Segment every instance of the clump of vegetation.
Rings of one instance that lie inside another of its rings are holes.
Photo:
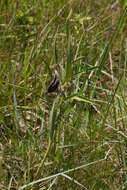
[[[127,189],[126,158],[126,150],[127,132],[126,125],[127,120],[126,116],[127,112],[126,106],[127,92],[127,34],[126,30],[127,8],[127,3],[124,1],[93,1],[83,0],[75,1],[59,0],[49,1],[8,0],[0,2],[0,89],[0,155],[0,189],[52,189],[123,189]],[[54,76],[55,68],[59,74],[60,80],[59,93],[54,92],[46,94],[45,93]]]

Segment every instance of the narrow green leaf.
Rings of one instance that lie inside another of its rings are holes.
[[[82,102],[88,103],[91,104],[98,105],[95,101],[88,99],[82,96],[77,95],[73,95],[71,96],[66,98],[66,100],[72,99],[70,100],[76,100]]]
[[[68,26],[68,22],[67,24],[67,38],[68,42],[67,55],[67,59],[66,72],[66,81],[68,81],[69,80],[72,73],[72,66],[71,53],[71,37],[70,32]]]
[[[57,47],[57,32],[55,36],[54,47],[54,53],[55,63],[57,66],[58,62],[58,58]]]
[[[54,133],[57,127],[57,112],[59,101],[59,95],[58,95],[53,103],[52,109],[51,109],[49,121],[50,133],[50,140],[54,139],[53,138]]]

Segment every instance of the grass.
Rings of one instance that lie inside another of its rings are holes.
[[[9,0],[0,2],[0,88],[0,182],[0,189],[16,190],[29,189],[53,189],[63,190],[70,189],[88,189],[92,190],[105,189],[127,189],[127,178],[126,167],[127,161],[126,157],[127,133],[126,127],[127,121],[126,117],[127,113],[126,103],[127,91],[126,87],[127,79],[127,36],[126,32],[127,6],[126,2],[120,1],[81,1],[62,1],[58,0],[52,1],[30,1],[22,0],[20,1]],[[63,93],[61,95],[54,93],[43,96],[44,92],[53,78],[54,74],[54,68],[59,72],[61,82],[60,87]]]

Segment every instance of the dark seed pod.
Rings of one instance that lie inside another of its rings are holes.
[[[58,91],[58,87],[60,82],[60,78],[58,73],[56,69],[55,71],[55,75],[54,79],[49,86],[46,93],[50,93]]]

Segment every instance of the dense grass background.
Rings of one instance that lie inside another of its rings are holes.
[[[126,127],[127,121],[127,36],[127,1],[117,0],[90,1],[86,0],[56,0],[52,1],[44,0],[16,0],[1,0],[0,3],[0,189],[16,190],[27,189],[49,189],[66,190],[87,189],[91,190],[106,189],[127,189],[127,131]],[[60,74],[61,82],[60,87],[63,93],[62,95],[57,95],[56,92],[43,97],[44,92],[53,78],[55,67]]]

